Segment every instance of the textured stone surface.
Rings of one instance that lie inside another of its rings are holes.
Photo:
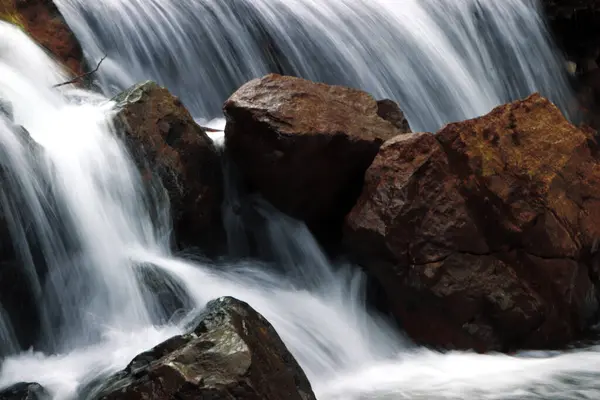
[[[51,400],[50,394],[40,385],[36,383],[19,383],[12,386],[2,390],[0,390],[0,400]]]
[[[20,27],[41,45],[47,49],[52,55],[75,75],[84,73],[83,53],[79,43],[52,0],[0,0],[0,19],[10,22]]]
[[[385,289],[394,313],[411,336],[420,342],[443,347],[474,348],[478,350],[506,350],[517,347],[535,347],[562,346],[582,333],[599,309],[594,286],[598,277],[591,267],[590,258],[595,241],[600,235],[600,167],[596,144],[589,135],[568,123],[557,108],[538,94],[527,99],[499,107],[481,118],[450,124],[434,135],[427,133],[395,138],[385,143],[366,175],[364,192],[347,219],[346,240],[348,247],[377,278]]]
[[[226,297],[211,301],[193,333],[175,337],[139,356],[105,388],[101,398],[107,400],[132,400],[143,399],[161,400],[174,399],[187,400],[198,399],[307,400],[316,399],[306,376],[270,324],[247,304],[230,297]]]
[[[348,212],[359,193],[364,173],[374,158],[380,145],[386,140],[404,132],[379,116],[377,102],[367,93],[346,87],[326,85],[292,77],[272,74],[249,82],[236,91],[224,105],[224,111],[227,119],[226,134],[226,148],[253,188],[283,212],[302,220],[321,238],[339,235],[343,216]]]
[[[220,208],[222,197],[222,176],[220,154],[208,136],[195,122],[178,98],[153,82],[144,82],[129,89],[114,99],[120,111],[116,117],[116,125],[124,135],[125,141],[144,177],[149,181],[158,176],[167,190],[171,205],[171,211],[174,221],[175,236],[181,245],[186,246],[190,245],[199,246],[206,250],[213,250],[223,240]]]
[[[389,122],[402,131],[402,132],[407,133],[411,132],[410,126],[398,104],[392,100],[387,99],[377,101],[377,113],[380,117]]]

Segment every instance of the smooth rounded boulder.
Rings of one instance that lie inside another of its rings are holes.
[[[194,122],[193,118],[177,97],[155,83],[148,81],[136,85],[117,96],[114,100],[118,112],[115,118],[115,123],[144,178],[149,182],[158,177],[166,189],[169,197],[171,214],[173,218],[175,237],[181,247],[195,246],[207,251],[217,251],[217,247],[223,244],[223,231],[221,219],[222,183],[222,175],[220,153],[204,130]]]
[[[136,357],[125,370],[113,377],[105,387],[93,393],[93,397],[105,400],[167,400],[174,399],[189,400],[196,399],[231,400],[316,400],[308,379],[269,322],[246,303],[230,297],[224,297],[210,302],[192,333],[171,338],[153,349]]]
[[[327,85],[293,77],[272,74],[246,83],[228,99],[224,106],[224,111],[227,121],[225,136],[226,150],[242,172],[250,186],[283,212],[305,222],[316,236],[323,240],[339,237],[344,217],[351,208],[360,193],[364,174],[383,142],[404,132],[393,123],[379,117],[377,102],[368,93],[345,87]],[[394,116],[397,123],[397,112]]]
[[[508,351],[517,348],[560,347],[577,338],[594,322],[598,313],[597,272],[594,261],[597,239],[600,235],[600,158],[594,137],[570,124],[553,104],[537,94],[526,99],[498,107],[483,117],[448,125],[436,134],[421,133],[408,137],[400,136],[385,143],[366,174],[363,193],[346,220],[345,242],[349,250],[380,282],[390,303],[392,312],[410,336],[420,343],[447,348]]]

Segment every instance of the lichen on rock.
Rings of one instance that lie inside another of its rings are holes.
[[[600,234],[600,153],[593,136],[569,123],[552,103],[536,94],[526,99],[497,107],[487,115],[470,120],[449,124],[436,134],[425,133],[391,139],[383,145],[366,175],[363,193],[347,218],[345,239],[349,250],[379,281],[387,294],[393,312],[411,337],[422,343],[435,346],[484,350],[508,350],[518,348],[560,347],[579,337],[594,320],[599,306],[596,290],[598,278],[591,261],[594,244]]]

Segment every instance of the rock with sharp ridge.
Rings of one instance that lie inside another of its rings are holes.
[[[103,400],[164,400],[171,399],[190,400],[194,399],[285,400],[307,400],[316,399],[307,378],[274,329],[264,318],[247,304],[230,297],[225,297],[210,302],[192,333],[172,338],[151,350],[136,357],[125,370],[116,376],[96,394]]]
[[[174,222],[175,236],[181,246],[197,246],[208,252],[217,250],[224,242],[220,208],[222,199],[222,175],[220,153],[204,130],[195,123],[192,117],[177,97],[170,94],[168,90],[152,82],[143,82],[118,95],[114,100],[119,111],[115,119],[117,128],[123,135],[125,142],[144,177],[150,183],[157,177],[166,189]]]
[[[0,391],[0,400],[51,400],[51,396],[42,386],[37,383],[18,383]]]
[[[506,351],[516,348],[560,347],[581,335],[595,319],[598,311],[598,269],[593,261],[600,232],[600,157],[598,145],[592,136],[569,123],[555,106],[538,94],[526,99],[498,107],[483,117],[448,125],[436,134],[424,133],[395,138],[385,143],[366,174],[364,191],[346,220],[345,241],[350,251],[379,280],[387,295],[393,312],[410,336],[419,342],[434,346]]]
[[[382,118],[391,123],[403,132],[407,133],[412,131],[409,124],[403,112],[400,108],[398,104],[392,100],[388,99],[385,99],[377,101],[377,114]]]
[[[404,130],[398,128],[398,110],[394,109],[395,116],[392,123],[380,117],[378,103],[367,93],[346,87],[325,85],[293,77],[272,74],[249,82],[243,86],[228,99],[224,106],[227,123],[225,131],[226,148],[233,160],[244,173],[250,186],[261,194],[281,211],[306,222],[310,229],[324,242],[340,236],[343,218],[352,206],[360,191],[364,174],[383,142],[408,130],[407,123]]]
[[[42,46],[46,49],[60,62],[76,76],[84,73],[84,60],[82,48],[57,7],[52,0],[0,0],[0,20],[9,22],[20,27]]]

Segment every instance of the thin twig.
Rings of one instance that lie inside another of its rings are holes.
[[[224,130],[220,129],[211,128],[199,125],[200,127],[201,128],[207,132],[224,132],[222,131]]]
[[[61,83],[54,85],[53,84],[53,88],[64,86],[69,84],[73,84],[81,79],[86,77],[98,71],[99,68],[103,61],[106,59],[107,55],[105,54],[100,60],[95,68],[95,69],[80,75],[66,82]]]

